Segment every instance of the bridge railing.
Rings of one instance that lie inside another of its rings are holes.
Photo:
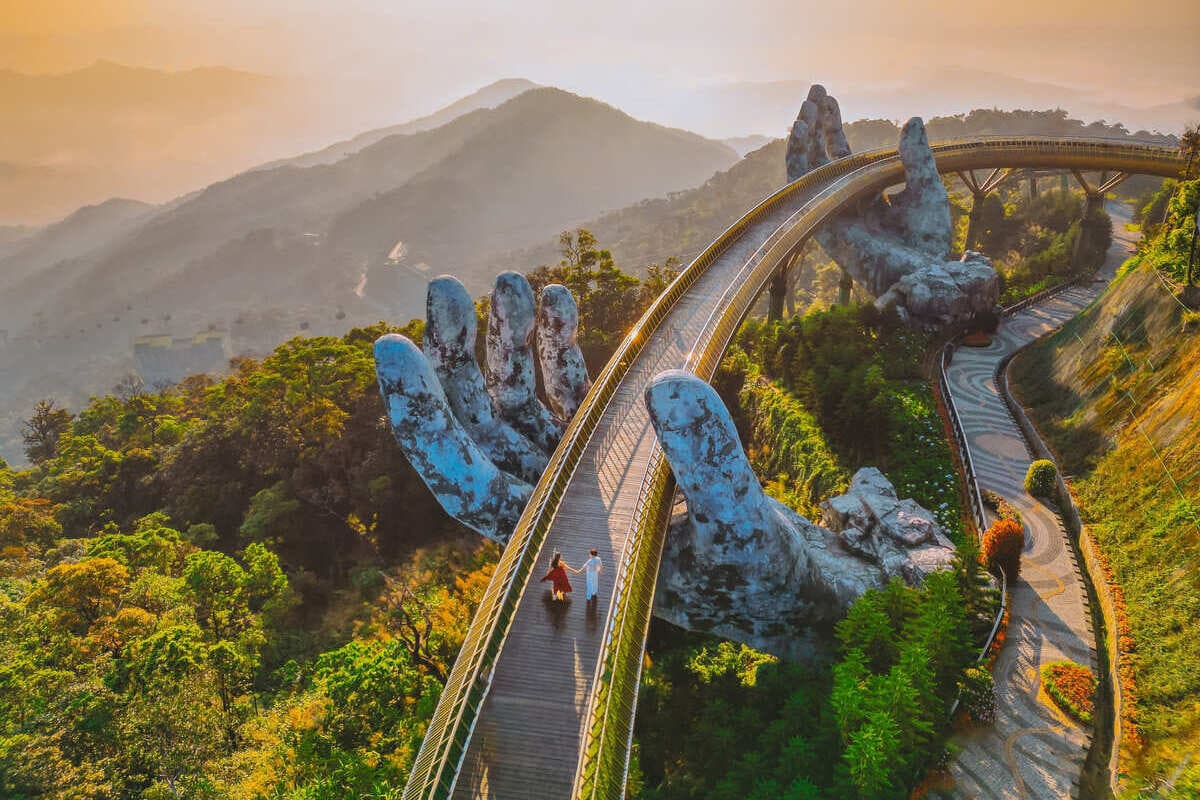
[[[885,157],[887,151],[876,151],[829,164],[778,190],[732,225],[678,276],[663,294],[654,301],[601,372],[572,421],[535,489],[504,551],[477,610],[449,676],[406,785],[403,799],[449,797],[477,715],[490,685],[491,672],[523,590],[568,483],[608,403],[649,338],[676,303],[719,256],[751,226],[797,193],[821,184],[850,167],[843,162],[853,161],[856,165]],[[610,622],[610,629],[629,630],[619,618],[619,627]],[[618,599],[635,597],[623,592]]]
[[[643,660],[646,632],[651,614],[662,545],[673,495],[673,480],[662,450],[656,444],[641,488],[621,567],[617,574],[601,654],[594,677],[593,694],[574,790],[576,799],[622,797],[627,779],[629,748]],[[878,161],[894,157],[894,151],[875,151],[828,164],[771,195],[735,224],[738,237],[749,226],[758,223],[807,192]],[[727,343],[720,330],[707,323],[699,340],[705,343],[705,357],[690,366],[699,376],[710,379]],[[716,260],[717,252],[703,269]],[[688,285],[700,276],[698,271]]]
[[[951,362],[955,348],[954,342],[949,342],[943,347],[939,364],[939,380],[940,388],[951,424],[952,433],[965,473],[970,509],[979,537],[988,529],[987,516],[981,493],[978,476],[972,457],[970,448],[950,386],[947,370]]]
[[[405,799],[449,797],[453,789],[478,713],[488,691],[495,662],[546,535],[580,458],[609,402],[646,343],[677,302],[718,257],[749,228],[803,194],[817,189],[815,199],[781,225],[745,268],[705,327],[704,349],[694,350],[689,365],[701,377],[710,377],[726,346],[779,260],[806,238],[818,224],[859,195],[904,180],[895,149],[860,153],[825,165],[773,193],[732,225],[704,250],[651,305],[597,378],[539,480],[481,600],[430,723],[403,793]],[[661,547],[662,508],[638,502],[647,508],[631,535],[615,595],[606,626],[606,645],[601,657],[576,784],[579,796],[610,796],[611,787],[624,785],[640,664],[658,564],[653,543]],[[1066,149],[1082,164],[1103,155],[1114,168],[1164,175],[1164,147],[1031,137],[1001,138],[938,143],[933,153],[951,169],[970,163],[972,154],[984,149],[986,157],[1037,160],[1038,152],[1061,155]],[[662,461],[647,475],[643,492],[666,494],[669,487],[654,477]],[[599,757],[611,745],[618,746],[619,758]],[[890,168],[879,170],[879,162],[891,161]],[[657,525],[659,534],[647,533]]]

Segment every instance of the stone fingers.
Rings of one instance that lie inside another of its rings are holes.
[[[427,297],[427,310],[423,349],[439,380],[454,415],[484,453],[502,470],[516,475],[531,484],[538,480],[548,461],[548,455],[498,417],[475,356],[475,346],[478,324],[474,302],[465,286],[453,276],[439,276],[429,283]]]
[[[399,334],[387,334],[376,341],[374,348],[378,381],[391,428],[400,448],[447,513],[486,537],[503,543],[507,541],[532,491],[531,485],[500,470],[479,448],[456,417],[430,362],[414,343]]]
[[[828,94],[821,84],[813,84],[810,88],[806,99],[801,107],[800,116],[806,122],[808,129],[808,138],[807,147],[809,167],[815,169],[829,162],[830,158],[825,146],[824,123],[824,104]]]
[[[766,498],[744,452],[730,413],[712,387],[692,374],[682,370],[668,370],[655,376],[645,389],[645,399],[652,425],[688,502],[689,515],[694,522],[701,545],[716,550],[740,547],[739,533],[746,529],[744,522],[760,518]]]
[[[789,134],[786,158],[788,180],[793,181],[833,159],[849,156],[851,152],[845,135],[838,103],[820,84],[813,84],[810,89]]]
[[[546,453],[553,452],[562,433],[561,427],[537,397],[532,338],[535,321],[535,302],[532,288],[523,275],[508,270],[497,277],[491,300],[486,346],[486,355],[488,368],[487,387],[502,419]]]
[[[579,313],[575,299],[565,285],[551,284],[544,287],[539,300],[537,319],[537,347],[546,394],[553,412],[564,426],[572,419],[591,386],[585,362],[577,341]]]
[[[851,155],[851,150],[845,134],[838,101],[832,95],[826,95],[821,103],[821,109],[822,131],[827,152],[831,159],[839,159]]]
[[[892,196],[886,226],[902,238],[909,246],[938,260],[945,260],[949,256],[952,239],[948,194],[937,168],[935,159],[929,144],[925,127],[920,117],[912,117],[902,128],[898,145],[899,155],[905,171],[906,184],[904,190]]]

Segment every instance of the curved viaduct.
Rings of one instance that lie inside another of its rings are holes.
[[[639,679],[661,550],[674,489],[641,397],[649,378],[667,368],[686,368],[709,380],[730,340],[775,271],[830,215],[905,179],[896,149],[854,155],[826,164],[776,192],[744,215],[693,261],[643,316],[599,376],[556,450],[498,564],[449,677],[406,786],[403,798],[499,798],[503,800],[623,797]],[[1185,163],[1175,149],[1098,139],[1022,137],[976,139],[937,144],[933,149],[940,172],[1017,167],[1119,172],[1181,177]],[[553,551],[576,560],[590,548],[597,548],[606,566],[597,603],[548,604],[540,578]]]

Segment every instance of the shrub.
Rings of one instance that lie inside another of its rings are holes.
[[[1024,547],[1024,530],[1022,524],[1010,519],[1000,519],[991,525],[984,536],[981,559],[990,568],[1002,567],[1010,581],[1016,578],[1019,571],[1021,553]]]
[[[961,343],[963,346],[983,348],[989,346],[993,339],[991,334],[981,331],[977,331],[968,334],[961,339]]]
[[[1082,723],[1089,724],[1092,720],[1094,694],[1096,686],[1095,678],[1088,668],[1071,661],[1056,661],[1044,665],[1041,670],[1042,681],[1048,693],[1065,712]]]
[[[994,721],[997,708],[997,698],[995,693],[993,675],[988,669],[981,667],[971,667],[965,670],[959,684],[959,689],[963,708],[972,720],[989,725]]]
[[[1040,459],[1033,462],[1028,469],[1024,482],[1025,489],[1032,495],[1040,497],[1050,497],[1054,494],[1057,476],[1057,468],[1051,460]]]

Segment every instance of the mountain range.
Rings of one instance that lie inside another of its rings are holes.
[[[484,293],[499,269],[525,270],[558,260],[557,234],[580,225],[593,231],[624,268],[636,272],[674,256],[685,262],[747,208],[784,182],[782,141],[758,134],[721,141],[639,120],[600,101],[518,79],[496,82],[426,117],[373,130],[297,156],[263,163],[159,205],[111,198],[82,208],[46,228],[0,227],[0,453],[12,460],[19,424],[37,399],[50,396],[71,407],[135,369],[132,344],[148,337],[159,343],[217,332],[232,354],[264,353],[293,334],[334,334],[382,319],[401,322],[423,313],[425,283],[436,273],[453,272],[476,294]],[[1070,119],[1065,112],[1005,112],[986,109],[928,120],[931,140],[986,133],[1127,135],[1125,128]],[[846,135],[856,151],[893,145],[899,128],[886,118],[849,122]],[[789,120],[803,91],[791,85],[771,90],[790,97]]]
[[[0,320],[8,341],[0,350],[0,426],[11,442],[3,455],[12,458],[11,434],[33,401],[49,394],[72,406],[134,368],[130,341],[150,334],[183,337],[213,329],[227,332],[233,352],[263,352],[296,333],[335,333],[380,319],[404,321],[423,312],[425,282],[437,272],[454,272],[477,294],[488,287],[501,254],[533,245],[586,220],[644,199],[694,187],[738,161],[738,153],[723,143],[635,119],[609,105],[552,88],[530,88],[511,81],[441,114],[395,129],[373,132],[335,146],[342,158],[313,154],[251,169],[160,206],[117,199],[79,210],[59,223],[10,242],[0,254]],[[492,109],[486,101],[518,89],[526,89]]]

